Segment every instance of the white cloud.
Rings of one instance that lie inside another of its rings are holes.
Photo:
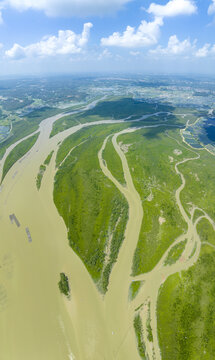
[[[180,15],[189,15],[193,14],[197,12],[197,8],[195,3],[191,0],[171,0],[165,5],[160,5],[153,3],[150,5],[147,11],[149,13],[159,17],[172,17]]]
[[[171,56],[178,56],[182,55],[188,57],[192,57],[201,58],[210,57],[215,55],[215,45],[212,45],[208,43],[204,44],[201,48],[197,48],[197,40],[191,42],[189,38],[186,39],[182,41],[180,41],[176,35],[172,35],[169,39],[167,47],[157,46],[156,48],[149,51],[149,54],[153,55],[164,56],[162,55]]]
[[[153,3],[148,8],[147,12],[154,15],[154,20],[150,22],[143,20],[135,32],[135,27],[128,26],[122,34],[118,32],[114,32],[113,34],[106,38],[101,38],[101,45],[106,46],[116,46],[121,47],[134,48],[154,45],[157,43],[160,33],[160,28],[163,24],[163,19],[166,17],[171,17],[181,15],[189,15],[193,14],[197,12],[197,8],[193,0],[171,0],[165,4],[167,5],[160,5]],[[181,51],[179,46],[187,46],[187,43],[182,45],[178,43],[179,44],[174,44],[174,50],[172,47],[172,51]],[[171,40],[174,41],[174,38]]]
[[[87,43],[89,38],[90,33],[90,29],[93,25],[90,23],[85,23],[81,34],[77,34],[70,30],[59,30],[58,36],[47,36],[43,38],[40,42],[31,44],[24,47],[18,44],[14,44],[13,47],[5,52],[6,56],[12,59],[20,59],[25,57],[38,56],[50,56],[61,55],[76,54],[81,52],[83,48]]]
[[[194,49],[195,47],[195,42],[193,43],[191,43],[189,39],[186,39],[182,41],[180,41],[176,35],[172,35],[169,39],[168,44],[166,48],[159,46],[155,49],[150,51],[151,54],[157,54],[174,55],[178,55],[188,53]]]
[[[98,60],[103,60],[105,58],[111,58],[113,56],[111,52],[110,53],[108,49],[104,49],[102,53],[98,56]]]
[[[48,16],[79,16],[104,15],[109,14],[114,12],[122,7],[127,3],[133,0],[2,0],[5,7],[9,6],[18,10],[23,11],[31,9],[36,10],[43,11]]]
[[[212,0],[212,2],[209,7],[208,10],[208,14],[211,15],[215,13],[215,0]]]
[[[211,45],[207,43],[208,44],[205,44],[202,48],[198,49],[195,55],[197,56],[195,57],[199,57],[202,58],[208,56],[210,52],[213,49],[209,49],[211,48]]]
[[[140,55],[140,52],[138,51],[130,51],[130,55],[134,56],[135,57]]]
[[[199,58],[203,58],[211,56],[214,56],[215,54],[215,45],[212,45],[208,43],[207,43],[202,47],[200,48],[196,51],[195,56]]]
[[[27,56],[26,52],[26,48],[23,47],[18,44],[15,43],[12,48],[8,50],[5,52],[6,56],[11,57],[9,58],[18,59],[16,60],[23,58]]]
[[[107,38],[101,38],[101,45],[106,46],[116,46],[121,47],[134,48],[148,46],[156,44],[158,40],[160,33],[160,28],[163,24],[163,20],[160,18],[156,18],[151,22],[142,21],[136,31],[134,27],[128,26],[125,31],[121,35],[119,32],[115,32]]]

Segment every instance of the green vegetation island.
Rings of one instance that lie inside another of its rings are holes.
[[[64,273],[60,273],[60,280],[58,284],[60,292],[66,296],[68,297],[70,293],[70,290],[68,278]]]

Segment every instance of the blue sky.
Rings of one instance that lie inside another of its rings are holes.
[[[0,75],[13,74],[26,74],[74,72],[119,72],[164,73],[178,73],[215,74],[215,46],[215,0],[159,0],[155,1],[143,0],[0,0],[1,15],[0,20]]]

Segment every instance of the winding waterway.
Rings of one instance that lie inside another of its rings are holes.
[[[185,179],[179,169],[181,162],[175,165],[175,171],[181,178],[182,184],[176,193],[176,202],[188,226],[187,233],[178,238],[172,246],[186,238],[188,241],[183,255],[184,261],[168,266],[163,266],[170,247],[153,271],[135,278],[135,280],[144,280],[145,284],[134,301],[129,304],[128,291],[132,279],[130,275],[133,257],[139,236],[143,215],[141,199],[134,186],[125,155],[117,142],[118,136],[124,133],[136,131],[138,129],[128,129],[113,135],[113,145],[120,158],[122,163],[126,186],[119,184],[103,162],[102,155],[107,139],[104,142],[98,156],[103,173],[111,180],[128,201],[129,209],[129,218],[125,233],[125,238],[119,254],[118,260],[112,271],[108,292],[104,298],[99,293],[84,265],[68,245],[67,230],[53,203],[53,188],[55,172],[55,160],[58,144],[69,135],[87,126],[93,126],[108,123],[119,123],[124,120],[103,121],[77,125],[49,139],[53,123],[63,115],[57,115],[42,122],[40,126],[40,134],[36,143],[30,151],[11,168],[4,180],[0,195],[0,303],[0,318],[1,358],[5,360],[62,360],[67,359],[86,360],[139,359],[133,325],[133,320],[137,306],[150,303],[150,312],[154,343],[150,343],[144,338],[149,359],[161,359],[157,334],[156,308],[158,292],[161,284],[169,275],[188,268],[198,259],[200,248],[200,240],[196,231],[197,222],[193,223],[184,210],[180,200],[180,194],[185,185]],[[70,301],[62,297],[58,289],[59,273],[63,271],[69,276],[72,297]],[[40,191],[36,189],[35,180],[39,167],[52,150],[56,151],[46,172]],[[21,225],[20,229],[10,222],[9,215],[15,214]],[[7,154],[17,144],[13,144],[7,152],[1,162],[0,173]],[[29,243],[25,227],[29,228],[33,243]],[[194,255],[190,257],[194,244],[198,244]],[[146,307],[140,311],[145,320]],[[196,156],[182,162],[197,160]],[[143,321],[144,330],[146,326]]]

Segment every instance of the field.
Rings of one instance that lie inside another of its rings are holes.
[[[133,134],[122,135],[119,140],[126,144],[129,149],[126,155],[133,178],[134,184],[140,195],[143,203],[144,216],[138,244],[134,257],[133,268],[133,275],[137,275],[152,270],[167,249],[176,238],[186,230],[186,226],[176,205],[175,200],[175,191],[180,185],[180,178],[176,175],[174,167],[176,162],[188,155],[189,152],[182,148],[182,152],[179,156],[174,153],[175,149],[180,149],[179,145],[172,139],[168,137],[166,133],[167,127],[153,129],[143,129],[139,130]],[[173,129],[170,133],[174,135],[175,131]]]
[[[135,298],[143,284],[143,282],[139,281],[132,281],[132,282],[129,289],[129,300],[133,300]]]
[[[128,97],[128,98],[117,99],[113,101],[106,101],[98,103],[96,107],[88,111],[87,114],[89,116],[99,116],[103,118],[107,118],[120,119],[131,117],[132,119],[136,119],[144,115],[150,114],[158,112],[163,111],[167,112],[172,110],[172,107],[155,103],[151,103],[137,100]]]
[[[154,104],[147,102],[143,102],[135,100],[131,98],[117,98],[117,96],[114,100],[106,101],[102,101],[97,104],[94,108],[80,113],[66,116],[60,119],[54,123],[51,135],[52,136],[77,124],[90,122],[97,121],[117,119],[117,120],[124,119],[135,121],[135,119],[138,119],[144,115],[148,115],[159,112],[167,112],[175,110],[171,106]],[[174,121],[177,117],[173,115],[161,114],[163,120],[168,117],[170,121]],[[156,116],[152,116],[149,120],[157,122],[158,118]]]
[[[57,134],[62,131],[67,129],[71,127],[79,124],[78,120],[76,120],[77,115],[72,115],[70,116],[65,116],[62,118],[58,120],[53,124],[53,128],[51,133],[50,136],[51,137]]]
[[[201,256],[197,264],[191,268],[186,272],[172,276],[166,281],[161,290],[158,301],[158,331],[162,356],[162,359],[169,360],[201,360],[203,359],[210,360],[215,358],[214,326],[215,322],[215,306],[214,302],[215,290],[215,280],[214,276],[215,258],[215,250],[205,244],[202,249]]]
[[[215,283],[213,274],[215,263],[214,257],[215,233],[212,224],[205,217],[197,223],[197,230],[202,242],[202,248],[200,257],[197,263],[187,271],[171,276],[164,284],[160,291],[157,310],[158,316],[158,331],[161,350],[162,358],[166,360],[171,359],[181,360],[213,359],[215,355],[214,330],[215,317],[214,296]],[[210,217],[212,222],[215,220],[214,203],[215,182],[214,171],[214,157],[206,151],[193,151],[190,149],[189,157],[197,157],[199,153],[201,157],[186,164],[181,164],[180,169],[184,175],[186,183],[185,187],[181,194],[181,199],[184,206],[189,217],[193,216],[193,221],[197,221],[198,217],[205,215],[205,211]],[[174,259],[179,251],[183,249],[183,243],[176,245]],[[167,258],[168,265],[173,259]]]
[[[143,360],[147,360],[145,353],[145,347],[142,334],[143,332],[141,318],[139,314],[135,316],[134,321],[134,326],[137,342],[138,351],[141,359]]]
[[[53,155],[54,151],[52,151],[47,157],[42,165],[40,165],[40,166],[36,180],[36,185],[38,190],[40,189],[42,182],[43,177],[47,167],[49,164]]]
[[[68,297],[70,292],[68,277],[63,273],[60,273],[60,281],[58,283],[59,289],[61,293]]]
[[[6,159],[3,169],[2,180],[1,180],[2,182],[7,173],[13,165],[27,153],[32,147],[35,143],[39,135],[39,133],[36,134],[23,141],[16,146],[9,154]]]
[[[125,181],[123,173],[122,164],[120,159],[115,150],[113,146],[112,139],[111,137],[110,137],[107,142],[105,149],[103,153],[103,159],[105,160],[108,167],[112,174],[122,185],[125,184]]]
[[[201,240],[203,243],[206,242],[212,244],[214,247],[215,245],[215,232],[213,228],[212,224],[210,224],[208,220],[204,218],[198,223],[197,228],[198,232],[200,236]]]
[[[46,170],[46,166],[42,164],[42,166],[41,164],[37,175],[36,182],[37,189],[39,190],[41,186],[43,177]]]
[[[207,212],[210,217],[215,221],[215,209],[214,205],[215,199],[215,183],[214,160],[214,156],[207,152],[205,150],[197,152],[201,155],[200,160],[193,161],[188,165],[190,166],[182,165],[181,168],[184,174],[187,183],[186,188],[182,193],[182,201],[188,213],[190,208],[194,205],[202,209]]]
[[[182,255],[186,245],[187,241],[185,240],[175,245],[169,252],[167,257],[165,261],[165,265],[170,265],[175,263]]]
[[[2,158],[7,148],[12,144],[37,130],[41,121],[48,117],[50,117],[60,112],[59,109],[48,108],[47,107],[34,111],[25,117],[21,118],[19,118],[19,120],[12,123],[12,130],[9,137],[4,141],[0,144],[0,159]]]
[[[123,240],[125,227],[127,222],[128,210],[127,204],[124,198],[115,187],[103,174],[100,168],[98,158],[98,152],[106,136],[112,132],[122,128],[125,125],[98,126],[93,129],[84,129],[66,139],[60,147],[57,156],[57,166],[61,165],[55,177],[54,194],[54,202],[67,227],[69,243],[73,249],[81,258],[101,292],[106,292],[107,290],[110,272],[114,263],[117,259],[119,249]]]

